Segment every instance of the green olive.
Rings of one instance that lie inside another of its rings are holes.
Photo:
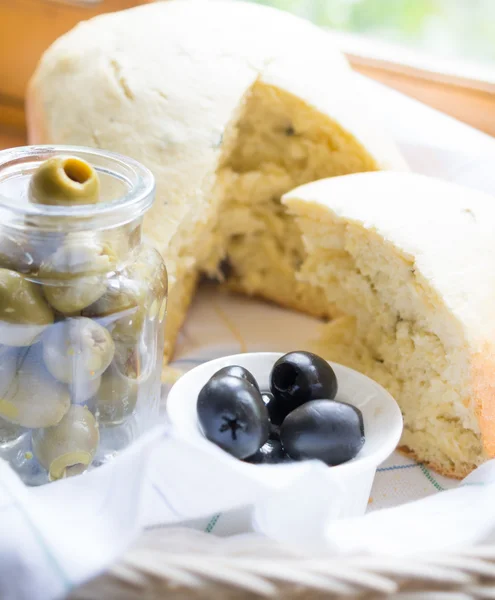
[[[135,344],[127,344],[117,340],[115,344],[114,366],[118,369],[120,373],[126,377],[134,379],[140,379],[142,369],[140,348]]]
[[[58,423],[70,407],[70,395],[67,387],[53,378],[44,366],[40,351],[36,348],[20,350],[17,357],[15,374],[4,388],[0,397],[0,416],[9,422],[29,428],[49,427]]]
[[[92,304],[105,293],[107,288],[106,275],[115,269],[116,257],[108,245],[89,241],[79,237],[73,237],[67,239],[63,245],[48,259],[41,264],[40,271],[40,276],[43,280],[43,288],[46,298],[55,309],[66,314],[74,313],[82,310]]]
[[[56,480],[81,473],[90,466],[99,444],[99,432],[97,423],[93,415],[85,406],[72,405],[58,425],[33,432],[32,439],[33,452],[40,463],[48,471],[50,480]]]
[[[158,303],[167,296],[168,286],[168,281],[167,272],[160,255],[154,248],[145,246],[144,250],[140,253],[134,263],[128,269],[128,275],[129,279],[140,282],[143,290],[146,290],[146,297],[149,298],[157,299]]]
[[[129,277],[135,277],[134,280],[128,279],[134,283],[134,294],[135,302],[133,307],[129,307],[122,315],[112,323],[110,327],[113,338],[117,341],[127,344],[137,343],[142,336],[146,324],[146,320],[150,315],[154,307],[158,302],[155,296],[153,286],[153,280],[144,276],[144,272],[138,273],[135,265]]]
[[[6,346],[0,346],[0,397],[4,395],[8,389],[17,372],[18,362],[20,357],[26,354],[26,349],[21,350],[18,348]]]
[[[77,377],[69,387],[72,404],[85,404],[95,396],[101,384],[101,377],[89,380],[86,378],[81,378]]]
[[[166,308],[167,276],[160,256],[155,250],[146,248],[136,257],[133,263],[115,277],[108,280],[106,291],[96,302],[84,309],[82,314],[89,317],[97,318],[108,326],[115,341],[129,346],[138,343],[143,336],[147,320],[151,321],[158,317],[162,323]]]
[[[82,381],[89,381],[97,378],[105,371],[112,361],[115,349],[114,343],[108,331],[95,321],[84,317],[77,317],[64,320],[52,326],[47,332],[43,339],[43,357],[47,368],[52,375],[61,382],[82,385]]]
[[[104,294],[94,303],[83,310],[82,315],[97,318],[110,327],[114,339],[120,341],[131,344],[138,340],[142,332],[148,308],[147,304],[150,296],[150,288],[147,281],[143,281],[139,278],[132,279],[125,274],[121,274],[116,278],[107,281],[107,288]]]
[[[90,164],[80,158],[68,156],[56,156],[47,160],[40,165],[32,177],[29,188],[29,200],[33,203],[49,205],[70,205],[93,204],[99,201],[100,186],[97,172]]]
[[[96,395],[96,406],[99,422],[108,425],[117,425],[123,422],[133,411],[136,405],[138,396],[139,384],[133,379],[126,377],[112,364],[109,369],[103,374],[100,387]]]
[[[114,339],[125,343],[130,343],[138,341],[144,330],[147,312],[147,308],[145,304],[140,304],[134,308],[128,311],[120,318],[113,323],[111,327],[111,332]]]
[[[19,438],[25,430],[18,425],[11,423],[4,419],[0,418],[0,448],[3,446],[9,446]]]
[[[53,323],[54,317],[53,311],[46,301],[39,287],[35,284],[16,272],[8,269],[0,269],[0,344],[15,346],[27,346],[35,342],[37,338],[47,326]]]
[[[52,286],[44,285],[44,292],[51,305],[59,311],[68,316],[72,316],[82,310],[86,305],[91,303],[104,289],[104,284],[101,279],[95,276],[84,277],[56,286]]]
[[[138,301],[141,291],[137,289],[133,282],[124,278],[118,279],[111,279],[107,281],[107,286],[104,294],[95,302],[82,311],[82,315],[92,318],[102,318],[109,317],[104,321],[111,323],[119,320],[122,313],[129,315],[134,313],[138,306]]]
[[[27,273],[34,269],[34,259],[31,252],[25,246],[15,239],[5,234],[0,235],[0,268],[4,268],[16,271],[20,273]]]
[[[51,257],[63,243],[66,236],[58,232],[44,232],[41,234],[34,232],[26,239],[26,248],[31,260],[31,263],[29,271],[31,273],[39,273],[41,265]],[[20,269],[13,269],[18,271]]]
[[[17,369],[17,364],[20,351],[16,348],[12,348],[5,346],[0,347],[0,403],[2,398],[7,392],[15,377]],[[23,431],[21,427],[0,417],[0,446],[8,445],[19,437]]]
[[[61,246],[46,260],[42,264],[40,269],[46,277],[55,281],[65,281],[84,276],[106,274],[115,270],[116,264],[116,256],[109,244],[99,241],[91,234],[73,234],[67,236]]]

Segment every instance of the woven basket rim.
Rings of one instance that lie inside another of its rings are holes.
[[[462,600],[470,598],[495,598],[495,544],[483,544],[441,551],[405,552],[386,555],[355,553],[343,555],[309,554],[295,548],[288,549],[258,534],[248,534],[222,538],[204,532],[183,528],[165,528],[145,532],[131,549],[103,575],[73,591],[70,600],[103,600],[107,598],[126,600],[169,597],[192,598],[231,598],[297,597],[304,592],[330,598],[396,598],[402,600],[415,599]]]

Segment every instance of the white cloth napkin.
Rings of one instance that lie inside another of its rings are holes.
[[[254,529],[283,542],[318,545],[335,552],[366,551],[398,554],[423,549],[438,550],[490,539],[495,528],[495,460],[484,465],[458,485],[401,456],[394,455],[379,469],[371,496],[368,514],[362,518],[337,521],[333,518],[334,502],[328,501],[339,493],[328,480],[328,469],[317,461],[285,466],[285,479],[263,484],[253,475],[240,474],[237,461],[214,447],[208,453],[179,438],[165,424],[149,432],[110,463],[84,475],[37,488],[26,488],[6,463],[0,460],[0,597],[4,600],[50,600],[63,597],[71,588],[100,573],[127,549],[141,529],[183,523],[225,536]],[[458,182],[495,193],[495,141],[490,138],[393,91],[360,77],[361,92],[382,109],[390,130],[414,170]],[[249,350],[291,350],[318,336],[318,321],[248,299],[230,297],[205,287],[196,299],[179,345],[175,367],[184,370],[212,357]],[[299,510],[304,499],[305,511]]]

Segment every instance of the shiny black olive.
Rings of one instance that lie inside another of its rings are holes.
[[[262,396],[268,411],[272,429],[279,430],[281,424],[288,413],[285,412],[288,410],[288,404],[284,400],[279,397],[275,397],[273,393],[267,392],[269,393],[263,392]]]
[[[326,399],[307,402],[287,416],[282,425],[280,435],[282,445],[291,458],[296,460],[319,459],[329,465],[335,466],[348,461],[355,457],[363,446],[365,440],[362,414],[359,409],[346,403]]]
[[[259,390],[246,380],[230,375],[212,377],[200,391],[197,402],[197,410],[199,422],[205,437],[235,457],[242,459],[254,455],[269,438],[269,423],[268,412],[264,404]]]
[[[245,380],[255,386],[259,392],[259,387],[257,382],[254,376],[248,370],[241,366],[235,365],[231,365],[221,369],[215,373],[213,377],[222,377],[228,375],[240,378]]]
[[[276,410],[277,404],[274,395],[270,392],[262,391],[262,397],[263,401],[267,407],[270,419],[270,439],[279,439],[280,435],[280,425],[275,424],[276,419],[273,418],[272,411]]]
[[[253,464],[277,464],[285,462],[291,462],[290,458],[285,451],[280,441],[281,440],[269,439],[254,455],[244,460]]]
[[[262,391],[261,393],[263,401],[264,401],[265,405],[268,405],[274,398],[273,394],[269,391]]]
[[[270,388],[275,398],[268,406],[271,422],[276,425],[281,425],[288,414],[306,402],[319,399],[334,399],[337,392],[337,378],[331,366],[323,359],[312,353],[299,351],[289,353],[280,358],[274,365],[270,375]]]

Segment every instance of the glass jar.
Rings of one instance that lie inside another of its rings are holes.
[[[36,485],[80,473],[105,462],[158,420],[167,290],[167,273],[161,257],[154,249],[142,242],[142,219],[154,200],[154,179],[149,170],[127,157],[99,150],[65,146],[34,146],[0,151],[0,457],[6,459],[28,485]],[[92,165],[98,175],[100,186],[99,201],[93,204],[52,205],[30,202],[29,190],[31,178],[42,162],[54,156],[75,157]]]

